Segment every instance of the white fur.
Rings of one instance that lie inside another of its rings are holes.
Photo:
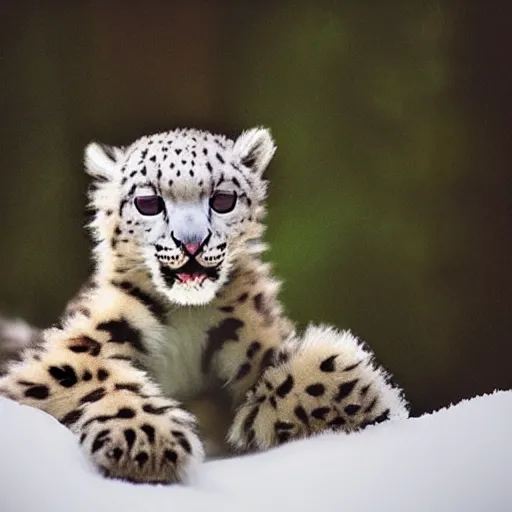
[[[204,375],[201,370],[201,357],[205,342],[205,333],[210,327],[218,322],[221,316],[216,308],[206,305],[197,307],[181,307],[172,313],[172,324],[168,325],[165,338],[157,337],[149,348],[149,354],[145,359],[145,364],[150,372],[160,384],[165,394],[176,398],[181,401],[190,399],[202,392],[208,384],[204,379]]]
[[[361,381],[368,381],[367,375],[371,375],[374,385],[380,390],[382,402],[385,402],[390,409],[390,418],[403,418],[408,416],[408,408],[400,390],[398,388],[387,385],[386,380],[387,374],[383,368],[379,366],[375,366],[373,362],[373,355],[368,351],[358,342],[358,338],[352,334],[349,330],[340,331],[330,326],[320,325],[321,326],[309,325],[299,341],[300,346],[302,350],[314,349],[316,347],[324,347],[328,345],[340,353],[339,359],[344,360],[346,365],[350,364],[349,361],[353,362],[364,361],[364,363],[354,371],[354,375],[360,375]]]
[[[262,128],[253,128],[242,133],[238,138],[235,143],[233,151],[242,162],[249,158],[254,160],[253,170],[259,175],[261,175],[271,160],[275,152],[276,147],[272,138],[269,130]]]
[[[85,150],[84,161],[85,167],[88,173],[96,177],[107,179],[112,179],[115,173],[116,162],[118,158],[122,157],[123,152],[120,148],[112,147],[107,148],[112,152],[112,156],[109,156],[106,152],[107,147],[103,147],[99,144],[93,142],[88,145]]]

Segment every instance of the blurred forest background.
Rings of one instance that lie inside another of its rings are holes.
[[[85,2],[13,2],[3,5],[1,49],[0,255],[0,312],[23,317],[43,327],[53,322],[89,272],[89,241],[83,228],[87,179],[81,168],[83,146],[92,140],[123,145],[144,134],[185,125],[233,134],[257,124],[271,127],[279,149],[267,175],[271,178],[268,238],[273,249],[268,254],[285,283],[282,296],[290,315],[302,325],[311,320],[349,328],[366,340],[405,388],[416,415],[478,393],[512,387],[511,302],[512,267],[511,214],[511,90],[512,9],[510,2],[420,1],[211,2],[206,0],[129,2],[92,0]]]

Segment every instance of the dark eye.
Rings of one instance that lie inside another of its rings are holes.
[[[233,210],[235,206],[237,198],[236,193],[220,192],[216,192],[210,199],[210,207],[218,213],[227,213]]]
[[[138,211],[143,215],[151,216],[158,214],[164,210],[164,202],[161,196],[155,195],[149,196],[139,196],[135,198],[134,203]]]

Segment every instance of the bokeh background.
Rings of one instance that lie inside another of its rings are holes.
[[[277,272],[285,281],[282,297],[291,316],[302,326],[311,320],[349,328],[367,340],[405,388],[416,415],[495,388],[512,388],[511,307],[512,266],[511,217],[511,59],[512,39],[510,2],[420,1],[211,2],[204,0],[145,2],[91,0],[87,2],[12,2],[2,7],[0,100],[1,104],[0,201],[0,312],[24,317],[43,327],[53,322],[89,272],[89,242],[83,229],[87,180],[81,164],[83,146],[91,140],[123,145],[143,134],[185,125],[233,134],[254,124],[271,127],[279,150],[267,173],[271,180],[268,235]]]

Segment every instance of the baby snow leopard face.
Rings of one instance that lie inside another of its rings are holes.
[[[125,272],[142,265],[149,270],[156,288],[170,300],[179,304],[202,304],[211,300],[227,279],[233,258],[251,240],[260,237],[266,187],[262,174],[273,155],[275,148],[269,132],[263,129],[254,129],[244,133],[235,141],[208,133],[194,130],[178,130],[141,138],[126,149],[110,148],[93,144],[86,149],[86,165],[88,172],[97,178],[91,201],[97,212],[93,226],[99,239],[111,242],[102,244],[98,252],[108,251],[120,271]]]

